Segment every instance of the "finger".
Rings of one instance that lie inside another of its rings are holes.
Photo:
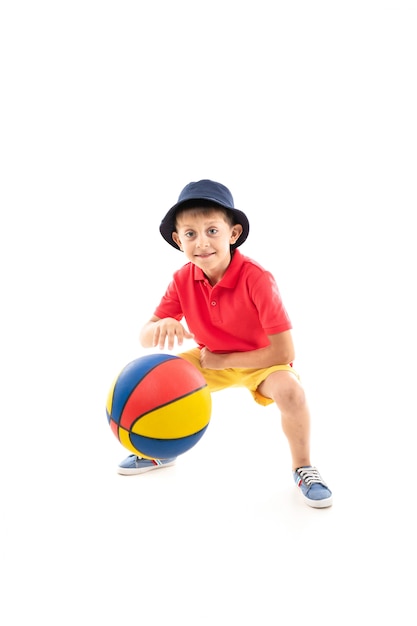
[[[204,361],[205,351],[204,353],[205,348],[203,347],[200,351],[199,359],[202,366],[204,366]]]
[[[154,331],[152,344],[155,348],[158,344],[160,334],[160,330],[157,326]]]
[[[168,349],[172,350],[174,346],[175,342],[175,331],[171,329],[167,331],[167,345]]]
[[[168,333],[164,330],[160,332],[160,335],[158,345],[160,349],[163,349],[165,345],[165,343],[168,339],[168,348],[169,346],[169,337]]]

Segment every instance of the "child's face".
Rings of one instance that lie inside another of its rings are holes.
[[[235,243],[242,232],[242,225],[231,225],[223,211],[214,209],[206,210],[201,210],[197,208],[184,211],[177,216],[176,225],[176,230],[173,234],[173,239],[184,253],[187,259],[202,269],[209,278],[213,278],[218,282],[228,267],[231,258],[230,245]]]

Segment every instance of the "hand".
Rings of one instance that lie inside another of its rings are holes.
[[[164,318],[154,323],[153,342],[154,347],[158,346],[160,349],[164,349],[165,343],[167,343],[167,348],[170,350],[174,349],[175,339],[180,347],[183,343],[184,338],[191,339],[195,336],[185,329],[182,324],[173,318]]]
[[[204,347],[200,349],[200,363],[203,368],[210,369],[224,369],[224,355],[211,352],[208,348]]]

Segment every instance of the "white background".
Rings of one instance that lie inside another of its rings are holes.
[[[71,2],[3,2],[0,9],[1,117],[1,352],[2,386],[0,456],[1,483],[0,566],[2,577],[1,621],[9,626],[25,623],[59,624],[142,623],[158,620],[178,624],[370,624],[381,620],[415,626],[415,476],[415,275],[417,10],[413,1],[291,2],[176,1],[144,2],[76,0]],[[312,459],[334,491],[334,507],[321,511],[306,507],[293,486],[289,454],[275,407],[259,408],[244,389],[214,395],[212,421],[203,439],[172,468],[138,477],[119,477],[115,468],[127,453],[111,433],[105,415],[106,395],[117,372],[141,353],[137,337],[183,257],[160,238],[158,224],[188,182],[203,178],[218,180],[231,189],[236,204],[251,220],[251,235],[241,250],[274,272],[294,326],[297,360],[313,414]]]

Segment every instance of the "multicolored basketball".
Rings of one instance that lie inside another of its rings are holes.
[[[182,358],[173,355],[158,353],[140,357],[126,365],[116,378],[109,392],[106,407],[107,418],[113,432],[123,446],[135,454],[144,458],[161,459],[177,456],[187,451],[200,440],[208,426],[211,415],[211,396],[205,380],[201,373],[194,365]]]

